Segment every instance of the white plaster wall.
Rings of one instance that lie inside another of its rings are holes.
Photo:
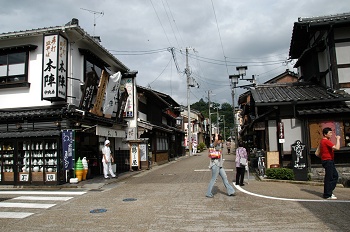
[[[19,39],[5,42],[0,45],[4,47],[8,46],[12,46],[24,44],[31,44],[39,46],[35,50],[31,51],[29,56],[28,77],[28,82],[30,83],[30,87],[12,88],[5,89],[1,89],[0,94],[0,108],[14,108],[36,106],[43,106],[52,104],[48,101],[41,101],[41,89],[42,67],[42,55],[43,45],[42,47],[43,40],[43,36],[31,37],[33,38]]]
[[[336,54],[337,64],[350,64],[350,42],[345,42],[343,43],[337,43],[335,46]]]
[[[291,145],[295,143],[296,140],[300,140],[302,143],[302,137],[301,124],[300,120],[294,119],[290,118],[292,119],[284,119],[280,120],[284,123],[284,128],[285,142],[283,145],[283,150],[286,151],[290,152],[291,150]]]
[[[269,151],[278,151],[277,142],[277,125],[275,120],[269,120],[268,123],[268,129],[269,147]]]
[[[6,47],[25,44],[30,44],[37,45],[37,48],[29,53],[28,80],[30,87],[10,88],[1,89],[0,94],[0,109],[6,109],[39,106],[47,106],[57,104],[57,102],[52,102],[45,100],[41,100],[42,82],[42,70],[43,36],[34,37],[23,39],[15,39],[1,43],[1,47]],[[77,43],[69,44],[68,53],[68,69],[67,76],[75,78],[83,81],[84,71],[84,57],[80,53],[78,49],[80,46],[79,40]],[[67,103],[79,106],[82,93],[80,90],[80,83],[79,81],[67,78],[67,96],[72,96],[76,98],[67,97]]]

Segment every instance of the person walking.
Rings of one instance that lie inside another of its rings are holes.
[[[195,139],[192,143],[192,153],[194,156],[197,152],[197,142]]]
[[[323,197],[327,199],[337,199],[337,198],[333,193],[334,190],[336,186],[338,179],[338,173],[335,167],[334,158],[334,150],[339,150],[340,148],[340,136],[336,134],[336,144],[334,145],[330,140],[333,134],[333,132],[331,128],[327,127],[323,129],[322,134],[323,132],[323,137],[320,142],[319,147],[320,157],[322,161],[322,165],[325,170],[324,185],[324,190]]]
[[[231,139],[229,138],[226,143],[227,149],[228,154],[230,154],[231,146]]]
[[[234,188],[229,184],[226,173],[223,167],[223,160],[221,148],[221,145],[219,141],[215,141],[214,144],[215,145],[211,144],[209,150],[209,155],[210,161],[209,168],[210,168],[212,172],[212,176],[206,193],[206,197],[211,198],[213,198],[212,190],[217,179],[218,175],[220,175],[225,186],[227,191],[228,196],[232,196],[236,193],[235,192]]]
[[[117,176],[113,173],[113,172],[111,163],[114,162],[114,159],[112,155],[111,154],[110,145],[110,141],[108,140],[106,140],[102,149],[102,156],[103,169],[104,177],[105,179],[109,179],[108,174],[109,172],[113,179],[114,178]]]
[[[238,148],[236,150],[236,156],[235,160],[236,166],[236,185],[244,186],[244,180],[245,170],[247,163],[248,157],[246,149],[243,146],[242,142],[239,142]]]

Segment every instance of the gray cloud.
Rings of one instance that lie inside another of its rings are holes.
[[[283,72],[288,68],[292,70],[292,65],[283,65],[282,59],[287,59],[294,21],[301,17],[308,17],[350,12],[350,4],[345,0],[334,1],[331,8],[328,0],[293,1],[289,0],[278,1],[272,0],[249,0],[245,1],[233,0],[153,0],[149,1],[137,0],[120,1],[68,0],[53,1],[27,0],[8,1],[2,0],[0,11],[0,23],[1,33],[22,30],[62,25],[74,18],[78,18],[81,27],[89,33],[101,36],[103,46],[107,49],[132,70],[138,70],[137,83],[145,87],[149,85],[156,90],[170,95],[180,104],[187,105],[187,96],[186,77],[183,73],[185,66],[185,47],[195,48],[196,54],[191,49],[189,62],[193,77],[200,84],[200,88],[191,88],[191,104],[201,98],[206,99],[208,89],[213,92],[212,100],[220,103],[227,102],[232,103],[228,75],[236,73],[235,67],[241,65],[248,65],[247,76],[256,75],[259,84]],[[175,46],[177,61],[182,73],[178,73],[173,61],[169,62],[171,58],[171,53],[166,51],[144,55],[136,55],[131,51],[147,51],[165,48]],[[104,13],[103,15],[94,14],[81,8]],[[228,62],[226,67],[224,62],[226,58]],[[94,18],[97,25],[94,29]],[[274,65],[268,63],[276,61]],[[215,9],[215,15],[213,9],[213,4]],[[242,93],[244,89],[237,92]]]

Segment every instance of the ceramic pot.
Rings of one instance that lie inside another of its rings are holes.
[[[33,169],[34,172],[38,172],[39,171],[39,167],[37,166],[36,165]]]

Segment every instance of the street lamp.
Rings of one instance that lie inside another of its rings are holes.
[[[240,78],[243,80],[253,80],[254,82],[254,77],[253,75],[253,79],[243,79],[243,78],[246,74],[246,70],[249,68],[246,66],[240,66],[236,67],[236,69],[238,72],[238,74],[234,75],[229,75],[232,98],[233,114],[233,125],[235,140],[235,145],[237,148],[238,144],[238,134],[236,118],[235,105],[235,90],[237,86],[238,82]]]
[[[224,135],[223,136],[225,141],[226,141],[225,128],[225,115],[221,115],[220,118],[223,117],[223,125],[224,123],[223,128],[223,133]]]

